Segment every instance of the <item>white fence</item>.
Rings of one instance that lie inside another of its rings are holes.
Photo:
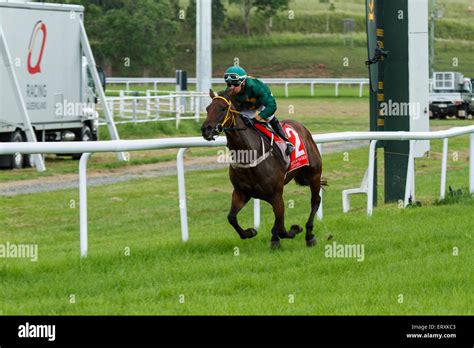
[[[359,97],[363,97],[363,86],[369,84],[369,78],[261,78],[262,81],[269,85],[284,85],[285,91],[285,97],[289,97],[289,85],[310,85],[310,95],[314,97],[315,85],[333,85],[335,88],[335,96],[339,96],[339,85],[355,85],[359,86]],[[128,92],[131,85],[136,84],[144,85],[145,84],[151,84],[154,86],[154,90],[158,90],[158,85],[165,85],[176,84],[176,78],[123,78],[119,77],[117,78],[111,77],[106,79],[108,84],[124,84]],[[212,78],[212,84],[224,84],[223,78]],[[196,78],[188,78],[188,84],[196,84]]]
[[[88,242],[87,197],[87,162],[93,152],[118,152],[178,148],[177,166],[178,172],[178,187],[180,200],[179,205],[181,219],[182,241],[188,240],[188,232],[184,169],[184,153],[186,148],[199,147],[213,147],[226,145],[226,140],[223,136],[213,142],[209,142],[199,137],[189,137],[187,138],[151,139],[143,140],[125,140],[86,142],[27,143],[0,143],[0,154],[13,154],[18,152],[26,154],[34,154],[83,153],[79,165],[80,215],[80,248],[82,257],[87,256]],[[364,140],[370,140],[369,153],[369,163],[366,183],[367,203],[367,214],[371,217],[373,210],[373,195],[374,161],[377,140],[389,140],[410,141],[410,151],[408,162],[407,181],[405,191],[405,199],[404,206],[408,205],[409,198],[415,196],[415,167],[413,150],[415,141],[426,140],[443,139],[443,158],[441,168],[440,198],[444,198],[446,182],[448,138],[470,134],[469,171],[469,192],[474,195],[474,126],[456,127],[448,130],[432,132],[348,132],[324,134],[312,136],[320,149],[324,143],[345,141]],[[254,224],[258,227],[260,214],[259,203],[255,202],[255,209]],[[318,212],[321,218],[322,214]]]
[[[202,97],[208,97],[208,93],[192,92],[164,92],[156,90],[148,90],[140,93],[128,93],[125,91],[120,91],[119,97],[107,97],[107,103],[112,114],[115,119],[115,124],[129,123],[131,122],[138,123],[142,122],[175,120],[178,129],[180,120],[185,119],[194,119],[198,122],[201,114],[200,109],[200,101]],[[101,124],[105,124],[107,120],[101,120]],[[98,110],[103,109],[98,106]],[[163,93],[167,95],[159,95]]]

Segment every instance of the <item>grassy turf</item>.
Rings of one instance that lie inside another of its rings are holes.
[[[341,212],[340,190],[358,185],[367,164],[367,149],[349,151],[349,162],[340,153],[324,156],[324,175],[331,183],[324,197],[324,221],[315,225],[320,244],[309,250],[304,244],[304,237],[283,241],[281,250],[272,253],[268,247],[273,216],[267,203],[262,205],[262,223],[256,239],[241,241],[225,219],[229,205],[231,188],[225,170],[187,173],[187,186],[190,232],[190,241],[185,244],[181,243],[176,178],[172,177],[134,181],[89,189],[90,250],[88,259],[79,260],[78,208],[70,208],[71,200],[78,200],[77,190],[70,190],[0,199],[1,211],[0,243],[38,243],[40,260],[0,259],[0,276],[2,280],[0,308],[2,314],[319,314],[472,314],[472,224],[469,213],[474,207],[474,199],[468,196],[456,197],[442,204],[435,203],[439,181],[440,143],[433,142],[431,158],[417,161],[417,199],[424,203],[422,208],[399,209],[396,204],[380,205],[371,219],[366,217],[363,195],[352,199],[353,211],[345,216]],[[296,223],[304,225],[309,209],[309,191],[292,183],[286,188],[285,201],[295,207],[286,210],[287,226]],[[458,151],[458,161],[449,160],[448,185],[467,191],[467,137],[450,142],[450,151]],[[365,261],[325,257],[325,246],[334,243],[364,244]],[[240,222],[246,227],[251,226],[251,205],[242,212]],[[453,248],[459,248],[459,256],[453,256]],[[295,303],[289,303],[289,295],[294,295]],[[75,295],[75,303],[70,303],[70,295]],[[130,247],[130,257],[124,254]],[[403,303],[397,302],[402,293]]]

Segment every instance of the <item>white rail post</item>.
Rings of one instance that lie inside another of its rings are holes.
[[[80,204],[80,251],[81,257],[87,257],[88,245],[88,227],[87,204],[87,163],[92,153],[83,153],[80,159],[79,166],[79,182]]]
[[[338,97],[339,95],[339,82],[336,82],[335,85],[335,96]]]
[[[317,212],[317,219],[320,221],[322,221],[323,217],[323,190],[321,186],[320,191],[320,199],[321,197],[320,205]],[[317,147],[320,153],[322,159],[323,144],[317,144]]]
[[[176,129],[180,129],[179,128],[181,117],[181,106],[179,102],[179,97],[175,97],[175,101],[176,115]]]
[[[359,97],[362,97],[363,95],[363,82],[361,82],[359,86]]]
[[[469,165],[469,186],[470,194],[474,194],[474,133],[470,133],[470,146]]]
[[[407,207],[409,203],[410,195],[412,198],[412,202],[414,202],[415,198],[415,190],[414,185],[415,187],[414,180],[415,180],[414,175],[415,177],[414,151],[416,140],[410,140],[410,147],[408,161],[408,166],[407,171],[406,182],[404,202],[404,207]]]
[[[183,242],[188,241],[189,237],[188,229],[187,210],[186,202],[185,181],[184,156],[185,152],[186,152],[187,148],[180,148],[177,155],[177,175],[178,179],[179,201],[179,205],[181,226],[182,238]]]
[[[288,87],[288,82],[285,82],[285,97],[288,97],[289,96]]]
[[[149,117],[150,117],[151,112],[150,111],[151,109],[150,104],[151,100],[151,95],[150,90],[146,90],[146,116]]]
[[[373,199],[374,189],[375,167],[375,157],[377,140],[373,140],[370,142],[369,151],[368,176],[367,181],[368,179],[367,186],[368,184],[367,195],[367,215],[372,217],[373,209]]]
[[[137,120],[137,101],[136,97],[133,97],[132,102],[132,113],[133,121],[136,122]]]
[[[119,104],[119,111],[120,117],[124,117],[125,107],[125,100],[124,102],[125,93],[122,89],[121,91],[120,89],[119,94],[120,99]]]
[[[440,194],[440,200],[441,200],[445,199],[446,185],[447,167],[448,147],[448,138],[444,138],[443,141],[443,149],[442,160],[441,173]]]
[[[160,105],[161,107],[160,103],[159,98],[158,96],[155,96],[155,102],[156,118],[157,120],[160,119]]]
[[[200,105],[201,99],[200,97],[196,97],[195,104],[195,116],[196,122],[199,122],[200,118]]]
[[[314,96],[314,82],[311,82],[310,85],[310,90],[311,96]]]
[[[258,199],[253,199],[254,203],[254,229],[257,231],[260,225],[260,200]]]

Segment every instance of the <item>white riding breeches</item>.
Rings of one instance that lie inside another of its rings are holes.
[[[240,111],[241,114],[246,117],[253,120],[256,117],[257,111],[260,112],[264,110],[265,108],[266,107],[262,105],[259,109],[253,110],[248,110]],[[265,120],[270,121],[273,119],[274,115],[272,115]]]

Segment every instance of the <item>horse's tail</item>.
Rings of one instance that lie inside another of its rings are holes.
[[[327,180],[321,180],[321,187],[324,192],[326,192],[325,186],[326,187],[330,186],[329,185]]]

